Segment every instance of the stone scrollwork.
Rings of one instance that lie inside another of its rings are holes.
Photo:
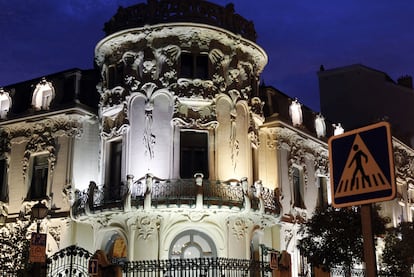
[[[108,138],[122,134],[128,127],[129,125],[129,121],[127,115],[127,108],[125,103],[123,103],[113,108],[111,112],[109,112],[102,116],[102,131],[101,135],[104,137]]]
[[[175,96],[182,98],[197,98],[201,97],[204,99],[213,99],[218,91],[216,87],[212,81],[208,80],[194,79],[181,78],[176,81],[178,82],[171,87],[175,92]]]
[[[26,180],[27,177],[30,160],[31,155],[38,152],[48,152],[48,158],[50,169],[50,173],[52,173],[54,169],[56,161],[56,151],[55,140],[52,136],[50,132],[47,131],[42,133],[34,133],[31,140],[27,143],[26,148],[22,162],[23,166],[23,175]]]
[[[233,235],[239,240],[244,238],[247,232],[248,226],[249,228],[248,224],[245,219],[241,218],[237,218],[234,222],[233,226],[232,227]]]
[[[48,226],[48,232],[53,238],[59,247],[60,244],[60,242],[62,231],[62,226],[58,225],[60,226]]]
[[[414,153],[409,149],[402,144],[398,143],[397,141],[393,141],[393,147],[395,167],[395,172],[397,180],[407,180],[413,178],[414,174]]]
[[[156,231],[159,229],[161,221],[159,217],[147,216],[145,216],[136,220],[136,227],[138,238],[142,240],[147,240],[154,236],[155,236]]]
[[[260,125],[261,126],[264,122],[264,117],[263,110],[264,102],[261,101],[259,97],[255,97],[251,99],[249,109],[250,107],[250,115],[251,119],[250,122],[249,133],[248,135],[253,147],[258,148],[259,146],[259,134],[258,130]]]

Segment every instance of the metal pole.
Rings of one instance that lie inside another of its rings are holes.
[[[364,255],[366,266],[366,277],[376,277],[377,275],[376,263],[375,246],[373,237],[372,224],[372,208],[371,204],[362,204],[361,207],[361,220],[363,240],[364,251]]]

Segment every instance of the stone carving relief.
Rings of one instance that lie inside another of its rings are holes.
[[[263,110],[264,102],[263,102],[257,97],[253,97],[250,102],[250,107],[249,105],[250,113],[250,119],[249,134],[249,138],[251,142],[253,147],[258,148],[260,143],[259,138],[259,134],[258,130],[260,126],[264,123],[265,118],[264,117]]]
[[[48,160],[50,168],[50,175],[53,171],[55,166],[56,161],[56,157],[55,140],[50,132],[46,131],[41,133],[34,133],[31,140],[27,143],[26,148],[22,162],[23,166],[23,175],[26,180],[27,177],[29,165],[31,155],[32,155],[38,152],[48,152]]]
[[[212,101],[210,105],[204,101],[197,102],[196,100],[192,100],[188,101],[183,99],[175,98],[174,113],[172,123],[176,126],[187,128],[202,129],[215,129],[218,125],[215,110],[215,106]]]
[[[231,151],[231,157],[233,168],[234,169],[236,169],[237,164],[237,160],[239,153],[239,141],[238,141],[236,132],[237,130],[236,121],[237,113],[236,106],[237,102],[240,98],[240,93],[236,90],[232,90],[228,92],[230,96],[232,101],[232,105],[230,113],[231,128],[230,131],[229,144]]]
[[[248,228],[248,224],[245,219],[241,218],[237,218],[234,222],[233,226],[232,227],[233,235],[239,240],[244,238],[246,234]]]
[[[87,119],[85,117],[74,115],[70,116],[66,114],[65,116],[61,116],[50,118],[30,124],[26,124],[22,125],[21,124],[11,125],[4,128],[4,133],[1,135],[8,140],[16,140],[22,136],[24,141],[31,139],[33,134],[37,134],[41,133],[48,132],[54,136],[66,135],[72,137],[79,137],[83,134],[83,129],[82,122]]]
[[[137,232],[138,238],[142,240],[147,240],[156,235],[156,233],[160,226],[160,222],[161,222],[159,217],[144,216],[144,217],[137,219],[136,223],[135,224]]]
[[[62,226],[60,225],[58,226],[48,226],[48,232],[53,238],[59,247],[60,244],[60,242],[62,231]]]
[[[399,143],[395,141],[393,141],[394,160],[395,164],[395,172],[397,183],[405,183],[411,180],[414,180],[414,154],[410,149]]]

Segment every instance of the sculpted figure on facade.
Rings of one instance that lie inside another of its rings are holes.
[[[6,91],[2,88],[0,88],[0,119],[6,119],[7,117],[7,115],[12,106],[12,100],[8,91]]]
[[[297,98],[295,98],[289,107],[289,115],[290,115],[293,126],[299,126],[301,125],[303,121],[302,114],[302,108],[300,103],[299,103]]]
[[[45,78],[41,78],[43,79],[37,84],[33,93],[32,100],[32,105],[35,110],[48,110],[53,99],[54,99],[55,95],[55,91],[54,87],[51,82],[47,81]]]
[[[325,120],[322,114],[318,113],[315,118],[315,122],[314,122],[316,133],[318,138],[325,137],[326,135],[326,129]]]

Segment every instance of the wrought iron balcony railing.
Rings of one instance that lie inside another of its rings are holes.
[[[181,179],[167,180],[159,179],[149,174],[135,181],[130,177],[125,185],[119,189],[120,193],[117,199],[112,198],[107,200],[104,196],[104,190],[95,185],[92,181],[87,191],[76,191],[74,201],[72,207],[72,215],[75,217],[86,213],[91,214],[98,213],[105,210],[122,210],[156,208],[172,208],[176,207],[197,208],[207,207],[212,208],[246,209],[260,212],[268,214],[279,215],[280,211],[279,194],[278,190],[273,190],[262,187],[260,182],[256,182],[254,186],[249,186],[246,180],[214,181],[199,179]]]

